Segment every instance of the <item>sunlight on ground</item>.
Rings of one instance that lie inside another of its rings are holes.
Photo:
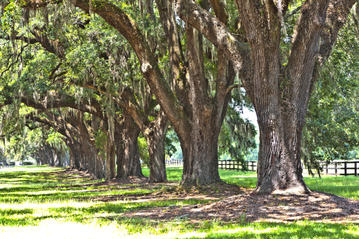
[[[107,238],[105,239],[120,238],[129,238],[126,231],[119,230],[119,228],[114,225],[107,225],[102,227],[94,223],[92,224],[85,224],[70,222],[60,222],[52,219],[50,220],[45,220],[39,223],[39,225],[35,227],[6,227],[0,229],[0,237],[3,239],[15,239],[19,238],[34,239],[64,239],[62,238],[71,239],[78,239],[83,238],[90,239]]]
[[[37,166],[39,167],[30,166],[17,166],[15,167],[6,167],[0,168],[0,172],[17,172],[21,171],[34,172],[49,172],[54,171],[63,170],[63,168],[59,168],[53,167],[54,168],[46,167]]]
[[[0,187],[0,189],[5,188],[11,188],[16,187],[16,185],[6,184],[1,184]]]
[[[36,203],[26,202],[19,204],[8,204],[0,203],[0,209],[11,209],[20,210],[30,208],[35,210],[37,209],[41,209],[69,207],[73,207],[77,208],[88,207],[102,203],[100,202],[96,203],[92,202],[91,203],[87,202],[65,201],[67,202],[47,203]]]
[[[240,233],[240,234],[251,233],[258,233],[260,234],[273,232],[278,229],[276,227],[268,228],[258,228],[248,227],[224,230],[215,230],[212,232],[195,232],[197,231],[183,233],[175,229],[167,233],[152,231],[146,231],[142,233],[130,233],[124,226],[112,224],[101,226],[95,222],[88,224],[84,224],[72,222],[61,222],[53,219],[41,221],[38,226],[18,227],[8,227],[0,228],[0,235],[1,239],[24,239],[22,238],[31,239],[58,239],[62,238],[71,239],[95,239],[104,238],[108,239],[119,238],[138,239],[136,238],[156,239],[187,238],[204,238],[211,233],[214,233],[218,235],[222,234],[228,236],[234,235]]]
[[[84,224],[72,222],[61,222],[51,219],[42,221],[38,226],[18,227],[6,227],[0,228],[0,239],[24,239],[22,238],[30,239],[64,239],[62,238],[71,239],[95,239],[104,238],[108,239],[121,238],[135,239],[139,238],[156,239],[187,238],[195,237],[198,238],[203,238],[209,233],[193,232],[182,233],[176,230],[164,234],[160,232],[146,231],[142,233],[129,233],[125,226],[117,225],[113,224],[101,226],[95,222],[88,224]],[[240,229],[236,230],[219,231],[219,233],[235,233],[240,231]]]

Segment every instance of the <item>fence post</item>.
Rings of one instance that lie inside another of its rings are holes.
[[[326,164],[326,173],[328,176],[329,173],[328,164]]]
[[[354,171],[355,169],[355,176],[358,176],[357,171],[357,163],[359,162],[355,161],[354,169],[355,167]]]
[[[347,176],[347,163],[345,160],[344,165],[344,175]]]
[[[337,162],[335,162],[335,173],[336,177],[338,173],[337,166]]]

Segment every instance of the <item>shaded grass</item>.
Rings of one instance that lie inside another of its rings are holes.
[[[41,193],[33,194],[21,192],[22,193],[15,193],[17,192],[12,193],[0,194],[0,203],[11,203],[32,202],[53,202],[66,201],[70,199],[75,200],[77,199],[82,201],[86,200],[90,200],[95,197],[100,196],[108,196],[115,195],[119,196],[128,195],[139,195],[150,194],[153,190],[144,189],[138,188],[140,189],[128,190],[115,190],[103,191],[71,192],[45,193],[47,192]]]
[[[10,216],[18,214],[24,215],[22,214],[32,214],[33,212],[33,210],[31,209],[22,209],[18,210],[14,209],[0,209],[0,216]]]
[[[100,213],[103,215],[103,213],[107,214],[120,213],[156,207],[181,206],[186,205],[190,205],[203,204],[209,202],[209,200],[202,200],[191,199],[187,200],[162,200],[143,202],[116,203],[106,203],[92,206],[88,207],[84,207],[80,208],[72,207],[50,208],[49,212],[63,216],[65,215],[69,215],[73,214],[80,213],[84,215],[90,215]]]

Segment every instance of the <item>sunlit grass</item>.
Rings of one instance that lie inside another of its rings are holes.
[[[63,169],[43,167],[16,167],[11,170],[0,171],[0,238],[118,238],[280,238],[359,238],[359,225],[350,224],[317,223],[309,221],[303,221],[291,223],[266,223],[262,222],[248,223],[239,219],[239,221],[224,222],[216,220],[209,220],[191,221],[184,217],[179,217],[169,220],[157,220],[146,218],[137,218],[127,217],[126,213],[137,212],[154,208],[169,211],[174,207],[181,207],[186,205],[205,204],[212,201],[188,198],[184,199],[169,199],[160,197],[149,199],[143,199],[139,197],[165,190],[162,185],[147,187],[143,185],[105,185],[102,180],[95,180],[73,174],[65,174]],[[335,177],[309,178],[304,179],[311,189],[340,195],[345,197],[359,199],[359,177]],[[254,188],[256,184],[256,176],[254,172],[243,172],[220,170],[221,178],[226,182],[249,188]],[[180,181],[182,172],[181,168],[169,168],[167,172],[169,181]],[[144,174],[148,175],[148,169],[144,169]],[[97,200],[104,197],[105,201]]]
[[[37,238],[41,235],[46,235],[50,238],[149,238],[216,238],[220,239],[227,238],[281,238],[285,239],[290,238],[323,238],[344,239],[358,238],[359,230],[357,225],[349,224],[317,223],[307,221],[287,224],[279,223],[224,223],[217,221],[203,221],[194,223],[180,220],[176,221],[162,222],[139,219],[117,217],[110,221],[100,218],[91,222],[84,223],[72,221],[63,221],[53,218],[48,218],[42,221],[36,226],[27,226],[20,230],[16,230],[11,227],[3,227],[0,231],[0,235],[5,236],[12,236],[7,238],[17,238],[16,235],[26,235],[26,238]]]
[[[167,177],[168,181],[180,181],[182,176],[182,168],[178,167],[167,167],[166,171],[167,173]],[[147,177],[149,177],[149,168],[145,167],[142,170],[144,175]]]

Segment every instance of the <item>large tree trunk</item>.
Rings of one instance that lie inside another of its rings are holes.
[[[164,113],[160,112],[156,120],[150,123],[149,127],[144,131],[144,136],[147,142],[149,154],[150,160],[149,158],[150,175],[149,182],[163,182],[167,181],[166,169],[165,162],[165,139],[168,126],[168,121]]]
[[[116,145],[115,138],[116,124],[114,120],[111,116],[108,116],[107,130],[106,135],[106,144],[104,148],[105,152],[105,156],[106,180],[110,180],[116,177]]]
[[[116,177],[116,163],[115,154],[116,154],[115,150],[115,146],[113,141],[108,139],[110,138],[108,135],[107,140],[108,138],[106,145],[106,157],[105,161],[106,169],[106,179],[109,180],[110,180]]]
[[[101,179],[106,178],[105,169],[104,161],[102,157],[100,157],[97,151],[94,151],[91,155],[93,158],[93,167],[91,171],[93,176],[98,179]]]
[[[70,159],[70,167],[73,168],[80,170],[85,170],[87,171],[96,178],[101,179],[101,178],[105,178],[105,172],[103,162],[103,160],[99,155],[97,151],[94,147],[84,149],[84,145],[76,142],[72,142],[74,143],[67,143],[68,147],[69,147]],[[86,162],[86,166],[80,163],[82,162]]]
[[[278,125],[273,126],[269,125],[262,121],[258,121],[260,130],[260,142],[258,160],[257,176],[258,178],[256,192],[261,193],[286,193],[295,194],[308,193],[309,191],[303,180],[300,159],[296,158],[293,153],[288,147],[288,143],[284,139],[283,129]],[[296,135],[292,136],[296,138]]]
[[[202,35],[188,24],[186,29],[187,39],[187,54],[189,66],[189,100],[191,104],[187,109],[190,116],[190,125],[192,126],[184,131],[177,130],[179,136],[183,153],[183,159],[184,167],[182,180],[182,184],[187,185],[203,185],[221,182],[218,171],[218,138],[230,97],[227,92],[229,85],[233,84],[234,76],[233,66],[225,59],[224,54],[220,49],[218,52],[218,64],[216,88],[216,96],[213,98],[207,93],[211,90],[208,81],[205,77],[204,61],[202,41]]]
[[[305,193],[310,192],[303,180],[300,158],[300,146],[301,132],[299,124],[303,122],[306,109],[304,105],[300,107],[297,102],[306,102],[309,98],[308,84],[303,84],[302,89],[298,89],[301,82],[311,82],[315,60],[314,56],[305,62],[300,61],[296,67],[301,69],[296,79],[286,73],[281,64],[280,42],[281,36],[281,20],[274,8],[270,7],[266,12],[262,12],[262,6],[254,3],[238,0],[239,11],[243,16],[242,21],[247,35],[255,35],[255,38],[247,37],[251,48],[252,73],[250,74],[252,86],[248,90],[253,92],[250,96],[256,110],[260,132],[260,142],[258,160],[258,179],[256,193]],[[316,52],[319,38],[319,28],[307,28],[308,33],[313,32],[313,36],[306,43],[312,52]],[[325,8],[321,9],[319,5],[314,4],[317,8],[314,14],[325,14]],[[307,64],[306,69],[301,68],[300,64]],[[304,52],[298,52],[297,58]]]
[[[210,123],[202,129],[198,128],[194,129],[189,133],[190,137],[185,139],[180,138],[181,146],[183,153],[183,168],[182,185],[204,185],[216,183],[221,181],[219,176],[218,169],[218,134],[213,132],[211,128]]]
[[[80,164],[77,150],[76,149],[74,144],[69,142],[66,142],[67,145],[69,149],[70,159],[70,168],[75,169],[80,169]]]
[[[117,178],[126,178],[129,176],[134,176],[143,177],[140,160],[138,148],[138,144],[137,140],[140,130],[130,117],[125,116],[121,124],[121,140],[117,148]]]
[[[99,151],[96,147],[93,139],[91,138],[88,126],[84,124],[83,118],[83,114],[79,111],[77,120],[73,120],[74,123],[77,123],[79,131],[77,137],[79,141],[80,147],[78,148],[81,166],[80,169],[88,171],[92,175],[97,178],[103,178],[105,177],[107,181],[115,177],[114,172],[113,174],[114,169],[110,168],[105,168],[103,164],[104,160],[107,166],[110,159],[107,155],[108,151],[100,156]],[[105,147],[108,145],[106,143]],[[106,150],[107,148],[103,149]]]
[[[80,153],[83,160],[87,162],[87,166],[86,170],[94,177],[98,179],[106,178],[107,180],[103,162],[103,158],[99,156],[99,153],[91,141],[91,145],[84,150],[83,149]]]

